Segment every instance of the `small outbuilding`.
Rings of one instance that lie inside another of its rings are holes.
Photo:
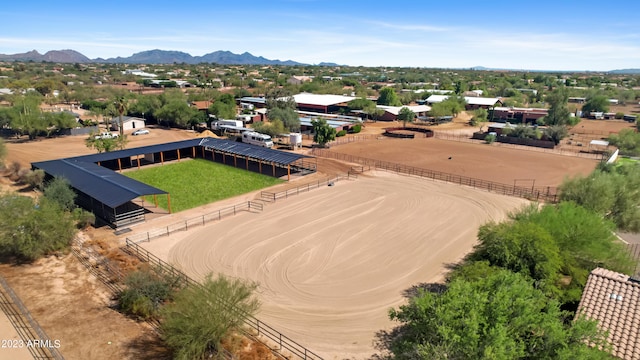
[[[127,131],[139,129],[146,127],[146,121],[140,118],[127,116],[122,116],[123,126],[123,131]],[[119,131],[120,116],[117,116],[111,119],[111,128],[115,131]]]

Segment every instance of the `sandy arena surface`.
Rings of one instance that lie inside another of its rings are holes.
[[[376,141],[356,142],[332,147],[330,151],[402,164],[496,182],[512,185],[516,179],[518,186],[529,187],[534,183],[531,179],[535,180],[535,186],[558,186],[566,176],[579,174],[586,175],[593,171],[598,162],[591,159],[527,150],[526,147],[514,148],[433,138],[418,138],[414,139],[388,139]]]
[[[20,336],[4,312],[0,310],[0,359],[25,360],[32,360],[33,358],[28,348],[19,344],[24,344],[24,343]],[[13,347],[14,344],[19,347]]]
[[[490,193],[450,184],[390,174],[382,172],[353,181],[339,181],[332,187],[324,187],[268,205],[262,213],[244,213],[204,227],[143,243],[145,248],[174,264],[198,280],[211,271],[259,282],[259,296],[263,304],[258,318],[327,359],[367,358],[374,353],[375,333],[393,326],[387,317],[388,309],[404,303],[403,292],[416,284],[440,281],[446,270],[444,266],[457,261],[470,250],[475,242],[478,226],[490,220],[501,221],[507,212],[526,204],[525,200]]]

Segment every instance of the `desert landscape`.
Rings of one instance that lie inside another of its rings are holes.
[[[210,272],[219,272],[257,282],[263,307],[257,318],[327,359],[366,358],[375,353],[376,332],[393,327],[387,316],[388,309],[402,304],[412,287],[418,284],[441,281],[449,265],[462,258],[474,245],[478,227],[487,221],[498,221],[528,201],[504,196],[452,184],[376,171],[362,173],[356,181],[343,181],[282,201],[265,204],[264,213],[242,213],[218,223],[143,243],[144,247],[198,279]],[[63,354],[107,359],[114,353],[127,357],[142,355],[132,347],[149,337],[149,330],[109,308],[109,301],[90,274],[80,277],[78,272],[85,271],[68,256],[63,259],[50,259],[37,264],[36,270],[4,266],[0,270],[51,337],[63,339]],[[598,161],[578,157],[433,138],[408,140],[396,139],[373,140],[333,146],[331,151],[512,184],[515,179],[535,179],[535,186],[557,186],[567,174],[588,174]],[[26,167],[30,162],[91,153],[84,143],[84,137],[67,137],[26,142],[8,142],[8,162],[17,162]],[[259,191],[171,215],[161,211],[146,222],[131,227],[132,232],[116,238],[107,228],[91,231],[91,236],[108,239],[116,246],[122,245],[126,236],[158,227],[241,201],[257,199]],[[337,160],[318,158],[318,172],[269,189],[275,191],[345,173],[352,165]],[[187,139],[197,135],[188,131],[152,128],[149,135],[128,138],[130,147]],[[88,309],[69,313],[47,312],[44,304],[57,304],[70,296]],[[117,327],[128,329],[127,333],[103,331],[98,335],[87,330],[81,338],[72,337],[78,324],[92,324],[97,327],[110,330],[113,317],[118,318]],[[35,273],[55,278],[59,295],[55,301],[37,294],[53,291],[49,285],[35,286]],[[364,133],[375,134],[390,124],[377,123],[368,125]],[[437,129],[457,131],[463,124],[451,124]],[[89,299],[82,293],[93,293]]]
[[[268,205],[262,213],[245,213],[205,227],[141,244],[148,250],[175,265],[197,280],[211,272],[250,280],[259,283],[259,297],[263,304],[258,318],[328,359],[366,358],[374,353],[375,333],[393,325],[387,318],[388,309],[403,303],[405,293],[416,284],[441,281],[448,265],[456,262],[470,250],[475,242],[477,229],[482,223],[504,219],[506,213],[524,205],[527,201],[449,184],[381,172],[361,177],[354,181],[344,181]]]

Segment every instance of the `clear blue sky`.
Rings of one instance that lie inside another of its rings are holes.
[[[183,51],[195,56],[219,50],[227,50],[237,53],[247,52],[270,59],[291,60],[306,63],[333,62],[346,65],[433,67],[461,68],[476,66],[503,68],[549,70],[608,70],[626,68],[640,68],[640,2],[636,0],[586,1],[472,1],[422,0],[353,1],[315,0],[177,1],[117,0],[96,2],[23,0],[5,2],[0,8],[0,53],[8,54],[37,50],[41,53],[51,50],[74,49],[91,58],[125,56],[141,51],[155,49]]]

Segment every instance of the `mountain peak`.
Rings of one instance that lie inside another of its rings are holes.
[[[240,54],[236,54],[226,50],[220,50],[206,54],[202,56],[193,56],[182,51],[154,49],[138,52],[128,57],[120,57],[104,59],[102,58],[90,59],[77,51],[69,49],[63,50],[51,50],[42,55],[38,51],[34,50],[21,54],[16,54],[8,55],[0,54],[0,61],[41,61],[65,63],[88,63],[92,62],[107,63],[140,64],[161,64],[184,63],[188,64],[211,63],[226,65],[236,64],[237,65],[307,65],[290,60],[284,61],[267,59],[261,56],[257,57],[248,52]]]

